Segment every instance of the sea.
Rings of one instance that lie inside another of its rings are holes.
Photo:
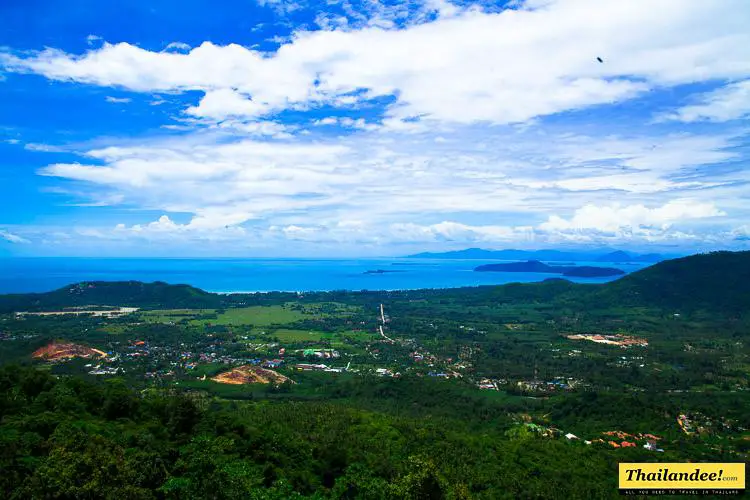
[[[0,293],[46,292],[83,281],[126,281],[133,280],[145,282],[161,281],[173,284],[188,284],[207,291],[221,293],[241,292],[363,290],[394,290],[450,288],[523,282],[537,282],[560,276],[552,274],[527,273],[475,272],[474,268],[483,264],[503,262],[498,260],[467,260],[406,258],[320,259],[155,258],[9,258],[0,258]],[[628,273],[641,269],[649,263],[611,264],[599,262],[575,262],[555,263],[550,260],[549,264],[568,264],[616,267]],[[620,276],[604,278],[565,278],[578,283],[606,283]],[[380,273],[368,273],[368,271],[387,271]]]

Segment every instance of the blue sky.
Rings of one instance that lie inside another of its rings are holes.
[[[744,0],[662,0],[657,6],[647,0],[535,0],[504,2],[259,1],[158,1],[129,6],[82,1],[8,1],[0,5],[0,212],[0,255],[187,256],[318,256],[387,255],[478,246],[489,248],[616,247],[638,251],[689,251],[750,248],[750,139],[750,10]]]

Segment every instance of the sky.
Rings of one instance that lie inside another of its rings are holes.
[[[745,0],[524,0],[502,1],[263,0],[116,2],[80,0],[4,0],[0,5],[0,162],[0,256],[320,257],[394,255],[465,248],[617,248],[635,251],[691,252],[718,249],[750,249],[750,8]]]

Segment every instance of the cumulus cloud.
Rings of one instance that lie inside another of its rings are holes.
[[[674,120],[688,123],[700,121],[706,121],[721,122],[740,119],[750,116],[750,80],[743,80],[723,87],[699,97],[696,104],[685,106],[672,113],[663,114],[658,118],[663,121]]]
[[[115,239],[136,237],[152,240],[169,240],[177,237],[181,237],[187,240],[236,240],[243,237],[246,233],[243,228],[235,226],[234,224],[246,220],[246,215],[228,214],[219,215],[213,214],[195,216],[188,224],[177,224],[166,215],[162,215],[155,221],[145,224],[138,224],[127,226],[121,223],[116,225],[113,231],[99,231],[98,237],[108,239],[115,238]]]
[[[154,52],[126,43],[108,44],[79,56],[49,49],[30,55],[1,54],[0,63],[9,71],[38,73],[52,79],[121,87],[140,92],[199,90],[207,92],[202,102],[188,112],[201,116],[216,117],[239,113],[255,116],[277,110],[329,101],[366,89],[365,97],[396,96],[390,116],[400,119],[415,117],[455,123],[514,123],[564,111],[627,100],[655,88],[716,79],[746,78],[750,73],[750,13],[742,0],[695,2],[688,0],[665,0],[658,10],[647,0],[620,2],[591,2],[587,0],[558,0],[515,10],[491,12],[472,9],[399,30],[371,26],[349,31],[297,31],[291,41],[269,55],[237,45],[216,46],[208,41],[186,53]],[[602,55],[607,63],[597,64],[595,58]]]
[[[569,220],[556,215],[550,216],[548,220],[539,226],[542,231],[557,232],[580,231],[592,230],[601,232],[618,234],[624,231],[637,234],[668,230],[676,223],[712,217],[723,216],[727,214],[720,210],[712,203],[702,203],[689,200],[675,200],[658,207],[650,208],[643,205],[635,205],[623,206],[619,204],[614,204],[606,206],[587,205],[577,210]]]
[[[17,244],[21,244],[30,243],[29,240],[18,235],[12,233],[5,230],[0,230],[0,239],[4,240],[11,243]]]
[[[207,92],[198,105],[188,108],[186,112],[191,115],[221,120],[230,117],[254,117],[265,114],[268,110],[268,103],[265,103],[252,100],[248,95],[243,95],[231,89],[221,89]]]

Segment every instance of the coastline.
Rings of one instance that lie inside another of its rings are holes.
[[[509,283],[527,283],[540,282],[549,278],[550,274],[534,273],[482,273],[474,271],[475,266],[498,262],[445,260],[440,262],[415,260],[414,264],[429,264],[410,267],[408,272],[373,274],[362,274],[367,270],[382,268],[384,262],[371,260],[289,261],[227,260],[156,259],[152,260],[117,259],[98,259],[70,261],[63,259],[47,260],[43,266],[37,261],[18,259],[6,259],[0,278],[0,294],[27,293],[44,293],[82,282],[101,281],[138,281],[146,283],[160,281],[172,284],[185,284],[217,294],[308,293],[342,291],[354,292],[371,291],[393,292],[415,290],[435,290],[503,285]],[[568,281],[583,283],[604,283],[612,278],[597,279],[573,278]],[[643,266],[622,266],[627,274]]]

